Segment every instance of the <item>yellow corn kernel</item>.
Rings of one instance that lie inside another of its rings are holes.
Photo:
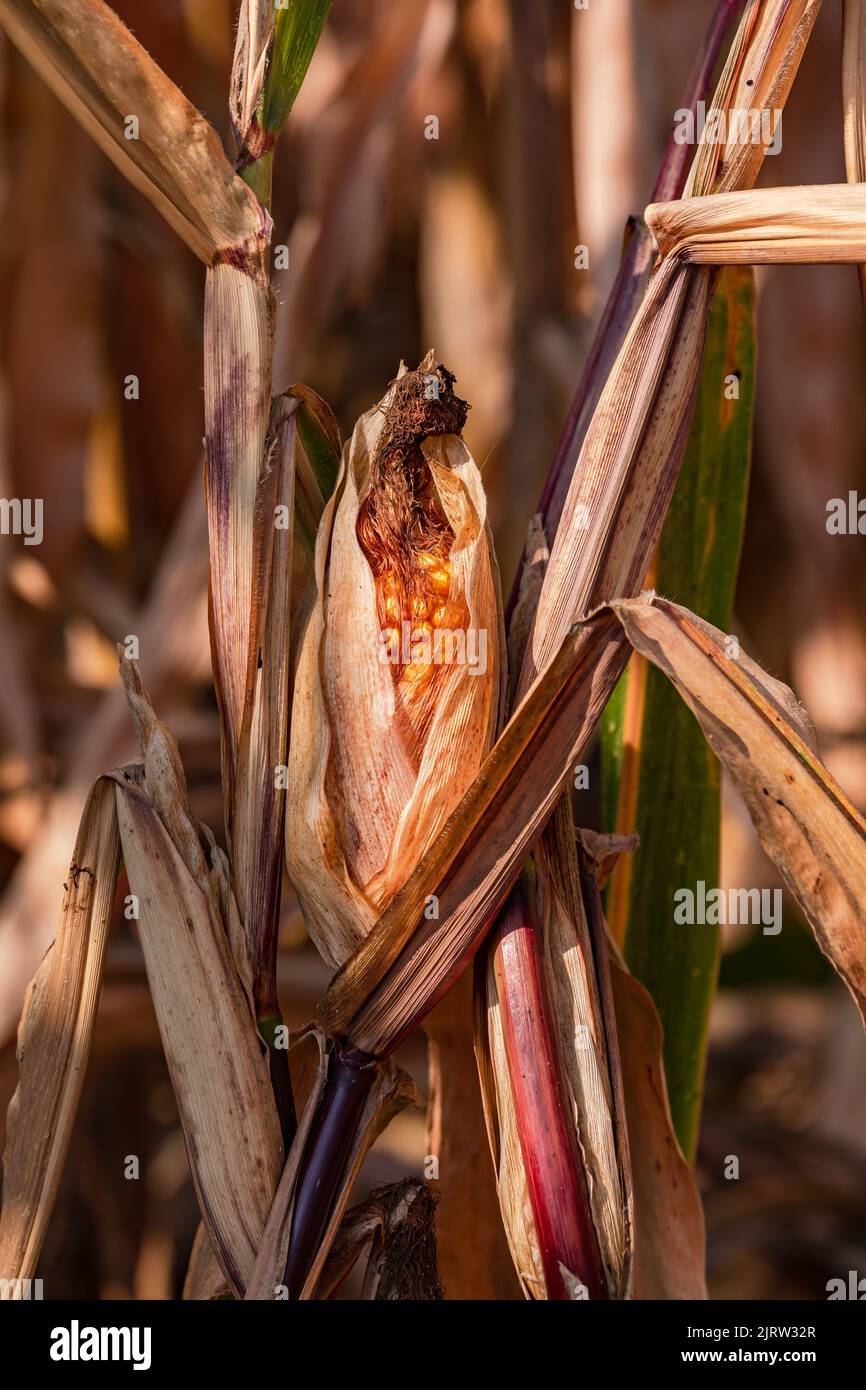
[[[395,622],[400,617],[399,603],[396,597],[392,594],[387,594],[385,601],[385,616]]]
[[[426,569],[431,569],[440,567],[442,563],[441,558],[429,552],[420,552],[417,557],[417,562],[420,567]]]
[[[450,587],[450,566],[443,565],[435,569],[430,570],[428,578],[431,586],[437,593],[443,594],[447,594]]]
[[[405,683],[409,685],[417,685],[428,682],[432,674],[432,664],[423,662],[412,662],[404,670],[401,683]]]
[[[412,599],[411,610],[412,617],[419,619],[427,619],[429,614],[428,604],[422,596],[417,596]]]
[[[441,604],[434,608],[432,615],[432,622],[435,627],[441,627],[445,625],[447,620],[448,610],[446,604]]]

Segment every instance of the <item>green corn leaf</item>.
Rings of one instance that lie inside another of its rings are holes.
[[[718,974],[719,930],[715,925],[681,926],[673,920],[674,891],[704,881],[708,889],[719,884],[720,792],[718,764],[694,717],[659,670],[634,657],[607,709],[602,728],[605,818],[609,826],[639,833],[639,849],[620,864],[609,891],[609,919],[632,971],[651,992],[664,1027],[666,1076],[675,1128],[686,1157],[694,1154],[700,1112],[709,1010]],[[698,402],[682,471],[659,546],[655,587],[726,631],[729,627],[744,525],[749,478],[755,362],[752,270],[735,268],[723,271],[712,309]]]
[[[302,84],[332,4],[332,0],[275,0],[275,25],[272,51],[263,94],[262,125],[267,134],[278,134],[289,114]]]

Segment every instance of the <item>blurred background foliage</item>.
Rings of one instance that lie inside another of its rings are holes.
[[[559,0],[337,0],[274,162],[275,243],[288,249],[288,268],[274,272],[277,312],[275,390],[305,380],[333,405],[345,436],[398,370],[434,346],[472,405],[466,437],[485,474],[506,592],[619,255],[626,216],[642,209],[713,8],[712,0],[606,0],[581,13]],[[116,676],[115,642],[136,633],[144,678],[160,714],[179,737],[197,815],[221,832],[217,725],[209,673],[202,463],[201,269],[149,206],[121,179],[8,44],[0,40],[0,493],[45,499],[45,536],[40,548],[0,539],[0,1117],[15,1086],[14,1029],[26,984],[51,938],[80,808],[93,777],[136,752]],[[710,1293],[718,1297],[824,1298],[826,1280],[866,1268],[866,1112],[859,1019],[789,906],[779,937],[728,928],[711,1027],[706,1102],[697,1164],[708,1213]],[[855,270],[849,267],[772,268],[758,274],[758,361],[753,476],[732,630],[763,666],[792,684],[814,717],[827,764],[859,807],[866,810],[866,556],[861,538],[827,536],[826,500],[866,489],[864,331]],[[135,934],[122,915],[122,883],[92,1061],[58,1208],[41,1263],[47,1297],[178,1296],[197,1215]],[[233,40],[232,0],[116,0],[116,11],[228,140],[227,83]],[[785,115],[783,153],[766,161],[762,182],[790,184],[844,180],[839,82],[840,6],[825,5]],[[286,1017],[297,1026],[308,1019],[327,977],[285,892],[279,975]],[[723,787],[721,884],[777,887],[739,802]],[[364,1188],[424,1169],[424,1116],[409,1113],[390,1126],[368,1164]],[[475,1296],[514,1289],[501,1243],[477,1234],[483,1257],[504,1267],[457,1272],[456,1252],[443,1242],[445,1294]],[[425,1045],[418,1036],[400,1058],[425,1085]],[[124,1158],[141,1157],[141,1180],[124,1180]],[[589,246],[590,269],[575,269],[576,245]],[[727,1156],[740,1157],[739,1181],[724,1178]]]

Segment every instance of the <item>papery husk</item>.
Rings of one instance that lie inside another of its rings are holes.
[[[866,184],[850,184],[803,186],[739,191],[653,204],[646,209],[645,220],[655,237],[661,257],[693,264],[717,265],[734,264],[859,262],[866,259]]]
[[[357,537],[359,511],[367,488],[372,457],[383,431],[393,388],[380,404],[361,418],[344,453],[336,489],[324,512],[316,547],[316,582],[301,639],[293,705],[286,821],[287,862],[311,933],[323,957],[338,966],[361,944],[382,910],[405,881],[472,780],[492,742],[499,713],[502,628],[498,578],[479,470],[460,437],[437,436],[426,439],[421,448],[455,537],[451,551],[452,584],[467,602],[470,629],[487,633],[487,672],[474,675],[469,665],[453,664],[443,675],[430,728],[420,753],[400,713],[391,666],[381,660],[374,574]],[[431,353],[421,367],[429,371],[434,364]]]

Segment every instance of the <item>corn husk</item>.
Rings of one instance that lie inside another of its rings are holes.
[[[661,257],[693,264],[716,265],[732,264],[861,262],[866,256],[866,183],[738,191],[650,205],[645,214],[647,224],[654,234]]]
[[[442,670],[430,727],[421,739],[408,723],[390,664],[382,660],[375,576],[356,534],[360,511],[369,487],[371,466],[394,394],[394,386],[381,403],[360,419],[345,453],[335,494],[327,506],[317,542],[315,590],[301,640],[293,706],[286,822],[287,863],[311,933],[322,955],[340,965],[361,943],[388,902],[407,879],[472,780],[494,737],[500,701],[501,627],[498,574],[492,549],[479,471],[465,446],[457,436],[432,436],[421,444],[424,460],[453,533],[449,602],[466,604],[468,653],[473,639],[487,644],[487,672],[458,663]],[[418,370],[429,373],[436,367],[431,354]]]

